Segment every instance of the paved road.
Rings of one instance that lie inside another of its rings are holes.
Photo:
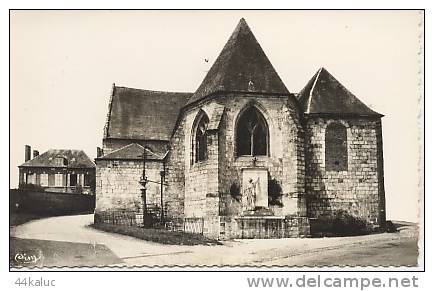
[[[265,240],[253,239],[226,241],[222,246],[181,246],[163,245],[116,234],[102,232],[89,227],[93,219],[93,215],[78,215],[47,218],[33,221],[16,227],[11,227],[11,236],[17,239],[11,241],[11,247],[15,244],[35,244],[44,250],[50,248],[59,249],[62,256],[55,256],[60,266],[82,265],[89,266],[89,257],[94,265],[131,266],[209,266],[216,265],[221,266],[228,265],[259,266],[263,265],[284,266],[365,265],[399,265],[416,266],[418,250],[417,245],[417,225],[408,225],[401,227],[400,233],[391,234],[387,233],[364,236],[339,238],[279,239],[269,239]],[[68,246],[60,242],[80,244],[76,248],[72,245]]]

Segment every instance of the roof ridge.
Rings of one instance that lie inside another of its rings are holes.
[[[310,111],[310,107],[312,100],[312,94],[317,82],[321,72],[323,68],[322,66],[317,72],[315,80],[310,91],[309,96],[306,113],[309,113]]]
[[[193,94],[193,92],[189,92],[173,91],[169,91],[153,90],[137,88],[122,86],[117,86],[115,85],[116,88],[119,88],[133,90],[143,91],[155,93],[161,93],[178,94]]]
[[[81,149],[68,149],[62,148],[60,149],[50,149],[45,152],[52,151],[85,151]]]
[[[113,99],[115,92],[116,85],[113,82],[109,99],[108,108],[108,112],[106,116],[106,122],[104,126],[103,133],[103,138],[108,138],[109,136],[109,131],[112,109]]]
[[[165,156],[159,156],[161,155],[157,154],[150,149],[149,147],[145,147],[145,150],[153,155],[158,157],[159,158],[161,159]]]
[[[116,153],[131,146],[136,145],[137,145],[143,148],[143,146],[139,144],[134,142],[135,143],[131,143],[124,146],[118,149],[113,151],[110,153],[104,155],[99,158],[102,158],[109,155]]]
[[[167,151],[163,156],[159,154],[158,154],[151,150],[148,146],[144,146],[138,143],[130,143],[114,151],[104,155],[100,157],[97,157],[96,160],[103,160],[108,159],[106,160],[117,159],[121,159],[123,158],[119,158],[119,154],[125,154],[124,152],[128,153],[128,150],[135,147],[136,148],[138,147],[141,151],[143,150],[149,153],[149,155],[147,155],[147,160],[150,159],[150,160],[159,159],[164,159],[167,154]],[[140,156],[136,156],[127,158],[127,159],[131,159],[138,160],[144,157],[142,156],[144,155],[138,155]],[[115,156],[118,155],[118,157]]]

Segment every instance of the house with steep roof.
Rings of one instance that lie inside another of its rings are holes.
[[[165,221],[181,221],[184,231],[197,232],[218,239],[243,238],[304,237],[310,234],[312,224],[341,210],[363,221],[371,231],[385,225],[385,201],[383,171],[381,115],[368,107],[348,90],[324,68],[319,69],[299,94],[289,92],[245,21],[242,18],[199,87],[194,93],[159,92],[113,86],[104,133],[102,154],[96,159],[96,199],[95,222],[105,222],[116,216],[111,223],[133,222],[151,203],[165,213]],[[147,178],[146,192],[139,183],[145,174]],[[130,213],[124,220],[119,213]]]
[[[19,188],[29,188],[29,185],[40,187],[47,192],[58,192],[67,193],[88,194],[93,195],[95,192],[95,164],[86,154],[83,150],[59,149],[51,149],[41,154],[36,150],[33,151],[33,159],[31,156],[31,146],[25,145],[25,162],[19,166]]]

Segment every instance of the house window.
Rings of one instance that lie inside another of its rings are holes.
[[[205,113],[201,113],[201,116],[200,116],[194,131],[194,161],[196,162],[203,161],[207,159],[207,134],[206,132],[209,121],[208,117]]]
[[[40,177],[40,185],[43,186],[48,186],[48,174],[41,174]]]
[[[51,187],[55,185],[55,174],[48,174],[48,186]]]
[[[326,171],[348,171],[348,162],[347,139],[347,130],[345,126],[341,124],[337,123],[332,123],[327,126],[325,134],[325,165]]]
[[[95,185],[95,176],[92,174],[85,174],[84,177],[84,186],[86,186],[93,187],[91,186]],[[166,175],[167,173],[167,168],[166,170]]]
[[[55,175],[54,179],[55,177],[55,187],[59,187],[63,186],[63,174],[55,174],[54,177]]]
[[[83,186],[84,186],[84,174],[77,174],[77,181],[78,179],[77,184]]]
[[[35,184],[35,175],[34,173],[31,173],[27,174],[27,184]]]
[[[70,186],[76,186],[77,184],[77,174],[70,174]]]
[[[268,127],[266,122],[262,114],[254,107],[251,107],[246,110],[242,112],[237,124],[236,133],[236,152],[237,156],[248,155],[253,156],[264,155],[268,155]]]
[[[92,182],[92,175],[90,174],[85,174],[84,177],[84,186],[91,186]]]

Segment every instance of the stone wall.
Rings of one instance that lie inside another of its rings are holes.
[[[268,238],[278,238],[301,237],[305,237],[309,236],[310,232],[309,222],[307,217],[288,216],[286,217],[249,217],[247,216],[243,217],[221,216],[219,218],[220,226],[219,239],[250,238],[259,238],[263,239]]]
[[[10,189],[9,194],[10,212],[17,212],[32,213],[46,215],[66,215],[90,213],[94,212],[95,204],[95,195],[81,195],[59,192],[42,192],[31,190],[26,190]]]
[[[200,108],[195,108],[184,115],[176,132],[172,140],[172,148],[175,152],[171,152],[168,161],[168,165],[175,163],[177,166],[175,171],[179,171],[183,176],[178,179],[177,185],[172,188],[173,178],[170,177],[168,181],[171,194],[175,191],[183,192],[183,215],[187,218],[197,217],[202,218],[206,216],[210,206],[207,200],[211,199],[206,197],[217,197],[218,201],[218,143],[218,130],[207,130],[207,159],[203,161],[195,162],[193,153],[192,142],[193,127],[196,121]],[[211,123],[213,119],[213,113],[214,105],[210,105],[204,110],[208,116]],[[218,216],[218,202],[217,206],[213,211],[215,211],[214,217]],[[205,222],[205,228],[208,228],[208,222]],[[173,174],[168,175],[173,176]]]
[[[236,216],[241,214],[241,203],[230,194],[231,185],[237,184],[241,191],[242,178],[241,173],[243,168],[253,167],[252,157],[236,157],[235,152],[235,131],[236,121],[241,111],[253,104],[263,114],[269,128],[269,155],[257,157],[255,167],[268,168],[269,180],[274,180],[282,188],[281,206],[270,206],[275,215],[286,216],[306,216],[306,207],[304,193],[304,140],[303,130],[298,117],[299,112],[294,99],[282,96],[230,95],[216,98],[198,105],[185,113],[173,138],[168,163],[173,170],[176,164],[176,173],[169,169],[168,178],[168,195],[176,196],[175,192],[184,192],[184,217],[199,217],[204,218],[204,234],[215,237],[219,235],[219,215],[229,215]],[[205,161],[195,162],[193,158],[194,153],[192,144],[193,130],[196,118],[201,110],[205,112],[210,120],[210,127],[207,133],[208,139],[207,149],[208,157]],[[174,181],[173,176],[177,177],[178,181]],[[185,173],[183,178],[181,173]]]
[[[166,181],[167,185],[164,197],[167,205],[167,214],[169,218],[184,218],[184,205],[185,183],[185,160],[186,160],[184,147],[185,135],[184,131],[185,125],[185,119],[181,119],[174,134],[171,139],[169,147],[169,152],[166,161]]]
[[[143,201],[141,195],[141,185],[138,183],[142,175],[143,167],[143,163],[139,160],[97,160],[96,175],[96,208],[95,213],[100,212],[126,210],[134,210],[140,213],[143,211]],[[157,161],[148,161],[146,165],[146,173],[148,180],[153,181],[147,184],[147,205],[160,205],[160,173],[163,169],[162,163]]]
[[[314,218],[321,216],[326,216],[339,209],[348,211],[351,215],[362,218],[373,228],[379,227],[383,222],[381,217],[384,210],[384,194],[382,160],[381,120],[364,118],[339,120],[340,119],[328,119],[317,117],[306,120],[306,187],[308,216]],[[348,168],[343,171],[326,170],[325,159],[325,137],[326,127],[334,121],[345,126],[347,130],[347,146]]]
[[[185,197],[185,217],[204,217],[208,215],[218,216],[218,202],[212,211],[208,208],[211,206],[206,204],[210,197],[218,197],[219,192],[218,191],[219,187],[218,180],[218,140],[217,131],[207,133],[207,153],[208,157],[207,160],[191,164],[186,172]],[[214,213],[210,215],[210,211]]]
[[[238,158],[235,154],[235,134],[236,122],[240,112],[248,106],[253,105],[263,114],[269,129],[269,156],[258,156],[255,166],[267,168],[269,173],[269,180],[274,180],[282,189],[282,207],[277,206],[271,207],[276,215],[306,215],[303,203],[304,183],[304,146],[303,131],[299,119],[297,107],[293,99],[288,97],[254,96],[228,96],[224,100],[226,109],[222,117],[220,130],[219,165],[221,171],[219,172],[220,192],[223,198],[223,208],[227,213],[240,214],[241,204],[230,195],[230,189],[233,184],[237,184],[241,190],[242,168],[253,167],[252,157],[242,156]]]

